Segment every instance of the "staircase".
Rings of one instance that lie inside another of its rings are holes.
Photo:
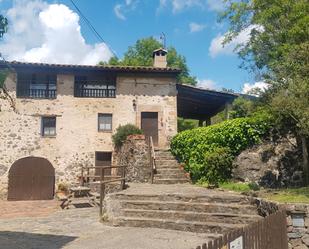
[[[157,184],[172,184],[185,183],[189,183],[190,181],[189,177],[181,166],[171,153],[170,151],[166,150],[157,150],[155,151],[156,165],[156,174],[154,174],[154,183]]]
[[[145,184],[130,184],[129,188],[121,192],[110,194],[105,198],[105,211],[110,223],[115,226],[142,227],[147,227],[169,229],[200,233],[206,233],[208,238],[214,238],[219,236],[234,229],[243,227],[244,225],[262,218],[257,213],[257,209],[253,201],[249,197],[218,191],[211,190],[186,184],[157,185]]]

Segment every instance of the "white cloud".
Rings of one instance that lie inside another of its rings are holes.
[[[202,9],[203,10],[208,9],[212,11],[218,11],[223,10],[224,5],[224,1],[222,0],[160,0],[159,10],[168,7],[169,4],[170,6],[171,4],[173,13],[177,13],[182,11],[183,10],[188,9],[194,7],[198,7]]]
[[[20,0],[14,2],[13,7],[6,12],[10,25],[9,30],[0,46],[0,50],[7,60],[13,60],[33,62],[61,63],[68,64],[96,64],[100,61],[106,61],[113,55],[105,43],[98,43],[93,45],[87,44],[81,33],[81,28],[79,22],[79,16],[63,4],[48,4],[44,1],[38,0],[30,1]]]
[[[234,53],[238,45],[245,44],[248,42],[251,36],[251,32],[253,29],[260,30],[262,29],[256,25],[252,25],[240,32],[238,36],[236,37],[230,42],[224,45],[223,44],[224,39],[225,35],[218,34],[211,42],[209,49],[209,53],[212,58],[216,57],[216,56],[221,54],[230,55]]]
[[[268,89],[269,85],[266,83],[262,81],[258,81],[260,82],[250,83],[245,83],[242,89],[242,93],[245,94],[249,94],[257,96],[259,95],[258,92],[263,92]]]
[[[217,83],[214,81],[210,79],[198,79],[197,82],[197,87],[207,89],[216,89],[217,87]]]
[[[207,0],[207,5],[209,10],[216,11],[223,11],[225,6],[225,4],[223,0]]]
[[[122,14],[121,10],[122,12],[122,6],[124,6],[120,4],[116,4],[114,8],[115,15],[120,19],[122,20],[126,20],[126,17]]]
[[[125,12],[126,13],[127,13],[135,9],[138,2],[137,0],[125,0],[124,2],[120,4],[116,4],[114,7],[114,12],[117,18],[121,19],[122,20],[126,20]]]
[[[189,28],[191,33],[203,31],[206,27],[206,25],[204,24],[200,24],[193,22],[192,21],[189,25]]]

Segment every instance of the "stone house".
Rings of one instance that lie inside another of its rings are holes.
[[[170,139],[177,133],[177,112],[182,113],[184,117],[196,118],[200,114],[210,113],[209,106],[211,106],[211,114],[217,112],[226,102],[232,100],[234,96],[222,100],[222,96],[217,98],[219,102],[214,106],[207,99],[192,97],[189,89],[178,89],[177,82],[177,76],[181,70],[166,67],[166,50],[161,49],[154,51],[154,67],[146,67],[65,65],[36,63],[10,62],[9,66],[14,69],[14,73],[10,73],[5,82],[5,86],[10,96],[8,100],[0,99],[0,195],[11,200],[53,198],[55,183],[64,182],[76,182],[82,165],[110,165],[113,159],[113,150],[112,135],[118,126],[130,123],[140,127],[146,136],[153,136],[156,148],[168,148]],[[188,93],[192,101],[188,102],[186,94],[182,94],[182,99],[177,95],[178,91]],[[194,107],[195,98],[198,101]],[[195,88],[190,91],[195,92]]]

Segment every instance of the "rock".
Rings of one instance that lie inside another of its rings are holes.
[[[305,245],[301,245],[294,247],[294,249],[307,249],[309,248]]]
[[[7,171],[8,169],[8,167],[4,165],[0,165],[0,176],[4,175]]]
[[[305,235],[303,238],[302,236],[302,241],[305,245],[309,246],[309,234]]]
[[[242,152],[235,160],[233,174],[234,179],[247,182],[255,182],[262,186],[273,188],[293,186],[297,187],[303,185],[302,158],[300,148],[296,146],[297,143],[295,138],[290,137],[288,138],[281,138],[275,142],[271,141],[265,141],[261,144],[252,147]]]

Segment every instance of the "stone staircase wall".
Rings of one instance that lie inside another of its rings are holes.
[[[220,193],[207,195],[203,194],[196,195],[194,192],[197,188],[200,192],[200,188],[191,185],[183,184],[159,185],[152,185],[144,186],[141,183],[139,186],[130,188],[124,191],[106,196],[105,204],[105,212],[110,224],[116,226],[149,227],[178,230],[191,232],[206,233],[211,237],[215,237],[234,229],[242,227],[251,222],[262,218],[258,213],[255,203],[251,198],[237,195],[228,195]],[[163,190],[169,186],[174,186],[173,191],[167,192]],[[147,186],[154,188],[161,186],[162,192],[153,190]],[[177,193],[178,188],[183,188],[187,193]],[[144,187],[149,189],[144,190]]]

